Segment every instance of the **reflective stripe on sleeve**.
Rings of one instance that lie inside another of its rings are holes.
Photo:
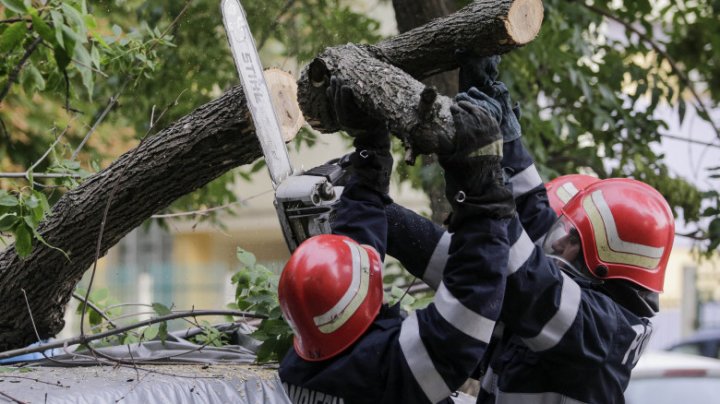
[[[518,239],[511,247],[509,251],[508,264],[508,275],[512,275],[514,273],[524,264],[525,264],[533,252],[536,246],[524,230],[523,230]]]
[[[497,390],[497,377],[492,368],[493,367],[489,367],[483,376],[480,384],[482,389],[487,392],[491,394],[495,394]]]
[[[444,232],[436,246],[429,260],[423,275],[423,281],[430,286],[434,290],[436,291],[442,279],[443,273],[449,257],[449,248],[451,240],[451,234],[448,232]]]
[[[417,315],[414,311],[412,314],[403,321],[400,332],[399,341],[400,346],[406,361],[415,379],[427,397],[431,402],[435,403],[450,396],[451,392],[449,388],[435,367],[420,337]]]
[[[498,391],[495,398],[495,404],[585,404],[585,403],[555,392],[529,393],[507,393],[500,391]]]
[[[482,342],[489,343],[495,325],[495,321],[487,318],[466,307],[456,298],[451,293],[442,282],[435,295],[433,302],[437,310],[446,321],[462,332],[471,337]]]
[[[537,336],[523,339],[524,343],[533,351],[543,351],[552,348],[561,340],[576,318],[581,302],[581,291],[579,285],[565,274],[561,272],[563,280],[560,303],[558,310],[552,318],[545,324],[543,328]]]
[[[538,186],[543,184],[542,180],[534,164],[532,164],[522,171],[510,178],[510,183],[512,184],[513,192],[513,197],[516,198],[523,195]]]

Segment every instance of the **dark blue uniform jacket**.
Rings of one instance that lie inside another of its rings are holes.
[[[459,227],[448,247],[447,263],[438,283],[434,301],[426,308],[415,312],[406,318],[401,318],[396,309],[384,307],[372,326],[358,342],[332,359],[320,362],[306,362],[291,349],[281,363],[280,377],[293,403],[421,403],[452,402],[448,399],[478,365],[486,350],[500,313],[505,285],[505,271],[508,261],[509,246],[507,235],[508,220],[494,220],[478,216]],[[344,190],[334,226],[334,233],[346,235],[363,244],[372,245],[383,257],[386,252],[387,220],[385,209],[388,198],[351,181]]]
[[[570,276],[561,271],[544,254],[538,245],[556,218],[548,203],[544,186],[531,158],[518,139],[504,145],[503,167],[512,175],[510,179],[519,215],[509,223],[507,233],[511,247],[508,258],[506,288],[502,310],[490,347],[477,372],[482,388],[477,401],[483,403],[623,403],[623,392],[629,380],[630,372],[647,342],[652,330],[649,320],[636,315],[614,301],[590,282]],[[433,287],[437,287],[452,253],[448,248],[456,237],[409,210],[394,204],[388,206],[388,253],[401,261],[409,271]],[[493,245],[482,245],[481,249],[494,249]]]

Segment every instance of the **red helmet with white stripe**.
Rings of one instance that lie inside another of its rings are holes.
[[[579,174],[571,174],[558,177],[545,184],[550,206],[560,217],[562,208],[571,198],[591,184],[600,181],[598,178],[587,175]]]
[[[579,236],[587,269],[596,277],[602,279],[624,279],[656,292],[662,292],[666,266],[674,240],[674,219],[669,205],[659,192],[645,183],[630,179],[613,178],[595,182],[579,193],[562,208],[563,215],[572,223]]]
[[[282,312],[294,332],[294,349],[301,358],[310,361],[322,361],[338,354],[354,343],[370,326],[379,312],[383,299],[382,276],[382,262],[379,254],[371,247],[359,244],[348,237],[336,235],[318,235],[303,242],[294,252],[281,274],[278,287],[278,295]]]

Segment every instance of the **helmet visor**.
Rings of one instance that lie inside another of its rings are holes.
[[[563,215],[555,222],[545,237],[543,244],[543,249],[547,256],[552,259],[559,268],[565,271],[586,277],[589,276],[580,270],[584,267],[581,244],[581,240],[578,232],[569,220]]]

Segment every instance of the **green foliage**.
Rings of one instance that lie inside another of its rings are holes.
[[[194,337],[194,342],[200,345],[210,346],[215,347],[219,347],[225,345],[228,339],[227,335],[221,332],[216,328],[206,321],[201,321],[202,333]]]
[[[0,234],[10,234],[14,236],[15,240],[15,247],[18,254],[22,259],[31,254],[33,247],[33,238],[49,247],[54,248],[37,231],[37,226],[45,217],[50,210],[50,206],[46,197],[42,192],[26,189],[15,192],[10,192],[0,189]],[[61,252],[69,259],[69,257],[62,251],[58,249]]]
[[[90,327],[88,332],[95,334],[114,329],[113,324],[117,325],[116,320],[112,322],[107,320],[106,317],[112,320],[123,316],[122,305],[119,305],[117,300],[111,296],[108,288],[100,288],[92,291],[87,301],[96,307],[87,304],[86,315],[87,323]],[[157,339],[164,342],[168,337],[167,321],[157,323],[108,337],[102,339],[95,343],[99,346],[108,346],[119,343],[122,344],[128,344]],[[172,313],[169,307],[157,302],[151,305],[152,309],[158,317],[164,316]],[[76,315],[81,317],[84,303],[80,302],[76,310]],[[78,287],[75,292],[84,298],[87,292],[82,288]]]
[[[635,178],[649,183],[663,194],[678,216],[691,223],[708,216],[702,214],[703,207],[713,201],[688,180],[673,174],[656,148],[674,117],[682,122],[688,108],[695,108],[699,117],[711,122],[690,91],[690,86],[703,90],[713,100],[701,99],[710,108],[714,108],[720,96],[720,83],[717,79],[720,66],[720,46],[715,1],[670,2],[664,7],[653,6],[649,1],[596,1],[592,3],[546,0],[543,27],[539,37],[529,45],[504,56],[501,68],[501,79],[508,85],[513,98],[521,103],[524,140],[546,178],[569,173],[590,171],[603,178],[618,176]],[[628,31],[622,36],[623,29],[616,20],[637,28],[643,35]],[[675,115],[658,113],[659,108],[669,109],[676,104]],[[707,246],[710,253],[719,245],[711,240]],[[713,239],[713,233],[699,230],[699,234]]]
[[[103,312],[102,313],[94,309],[89,305],[87,306],[86,317],[92,333],[98,333],[111,328],[110,324],[105,324],[104,315],[112,318],[121,314],[120,308],[110,308],[117,305],[118,301],[110,296],[108,288],[101,288],[92,291],[87,300]],[[78,287],[75,292],[84,298],[87,292],[85,289]],[[83,305],[81,301],[76,310],[76,315],[82,315]]]
[[[257,362],[262,363],[272,361],[279,361],[286,354],[292,343],[292,330],[282,316],[277,295],[277,289],[279,277],[263,266],[256,263],[255,255],[238,247],[237,257],[243,267],[232,278],[232,283],[236,285],[236,301],[232,307],[268,317],[261,322],[256,331],[250,335],[263,343],[258,347]]]

